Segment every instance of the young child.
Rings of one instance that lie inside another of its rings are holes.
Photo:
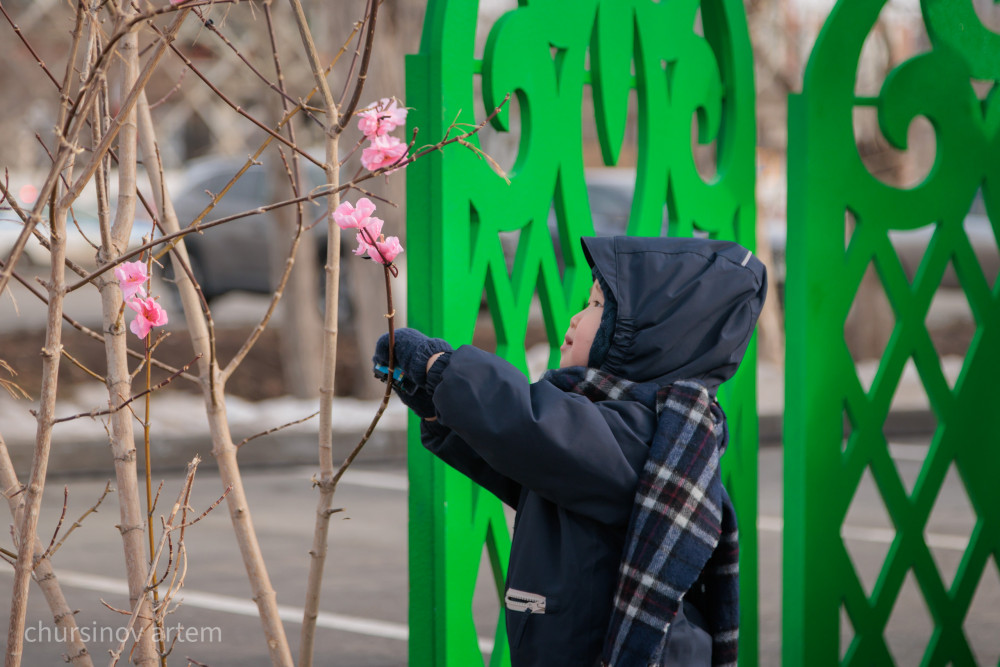
[[[572,318],[561,349],[561,366],[532,384],[511,363],[469,345],[456,348],[408,328],[395,332],[394,363],[408,382],[408,391],[397,388],[397,393],[421,418],[421,440],[429,450],[517,510],[505,595],[507,630],[513,667],[570,667],[735,664],[738,621],[735,518],[719,477],[718,462],[726,444],[725,418],[714,399],[717,387],[735,373],[746,349],[766,294],[766,268],[747,250],[731,242],[686,238],[583,238],[584,251],[595,278],[586,307]],[[376,346],[375,365],[388,364],[388,335]]]

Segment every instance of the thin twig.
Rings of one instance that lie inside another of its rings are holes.
[[[61,547],[69,537],[77,528],[81,527],[84,520],[92,513],[96,513],[99,507],[107,496],[112,490],[111,482],[108,481],[105,488],[95,504],[83,513],[69,528],[60,540],[43,555],[51,559],[51,558]]]
[[[236,445],[237,449],[241,448],[245,444],[257,438],[269,435],[289,427],[303,423],[315,417],[320,413],[317,411],[305,417],[267,430],[248,437],[244,439]]]
[[[31,400],[30,395],[14,381],[0,378],[0,385],[15,399],[25,398]],[[17,372],[2,359],[0,359],[0,368],[8,372],[13,377],[17,377]]]
[[[387,321],[389,340],[388,376],[386,384],[386,389],[379,407],[368,428],[358,443],[338,469],[330,483],[334,488],[370,438],[387,407],[392,391],[392,377],[395,363],[394,354],[395,332],[394,328],[395,314],[393,303],[390,276],[390,266],[384,264],[387,305]]]
[[[182,70],[175,85],[157,101],[150,103],[150,109],[154,109],[168,101],[177,91],[179,91],[183,83],[187,70]]]
[[[346,108],[341,110],[339,121],[336,132],[340,133],[345,129],[359,103],[367,77],[368,67],[370,62],[374,38],[378,9],[381,4],[379,0],[369,0],[369,9],[367,13],[367,31],[360,69],[355,82],[355,87],[351,99]]]
[[[147,591],[156,577],[157,562],[165,547],[169,535],[180,528],[173,523],[180,509],[186,506],[193,484],[196,471],[201,459],[196,455],[189,465],[185,481],[167,519],[163,522],[164,530],[157,548],[150,562],[143,587]],[[110,665],[112,667],[117,663],[123,653],[127,642],[139,617],[145,601],[145,595],[135,603],[126,626],[125,639],[120,642],[116,650],[111,651],[112,659]],[[205,513],[209,512],[217,506],[219,501],[215,502]]]
[[[137,399],[160,389],[188,370],[202,355],[198,354],[189,362],[178,371],[165,379],[156,385],[140,392],[132,396],[117,406],[103,410],[86,412],[62,418],[54,419],[52,423],[60,423],[86,417],[92,417],[103,416],[113,414],[124,408]]]
[[[98,342],[103,342],[103,336],[97,332],[76,320],[64,312],[63,320],[85,335]],[[15,271],[11,274],[18,282],[40,300],[47,305],[49,300],[44,294],[40,292],[27,280]],[[153,358],[152,362],[156,367],[169,373],[179,373],[179,377],[190,381],[197,382],[197,378]],[[133,350],[129,350],[128,353],[130,357],[140,360],[144,359],[143,355]],[[5,265],[0,261],[0,269]]]
[[[323,163],[315,159],[305,151],[256,118],[231,99],[200,71],[198,67],[175,45],[171,43],[170,48],[199,79],[217,96],[228,106],[241,116],[248,120],[259,129],[321,168],[323,167]],[[153,26],[153,31],[160,32],[157,28]]]
[[[278,77],[278,85],[271,81],[260,72],[218,28],[214,22],[204,21],[204,16],[198,9],[193,12],[201,19],[208,30],[221,39],[258,79],[281,96],[284,104],[288,103],[293,105],[298,104],[297,100],[288,95],[281,83],[282,79],[279,68]],[[277,60],[277,48],[271,24],[271,18],[270,3],[265,3],[263,8],[268,25],[272,52]],[[322,122],[306,109],[306,117],[322,127]],[[294,145],[294,138],[289,137]],[[357,32],[357,27],[351,35]],[[286,114],[289,109],[285,108]]]
[[[178,231],[150,241],[118,257],[115,261],[91,273],[79,281],[67,287],[67,292],[71,292],[89,283],[96,277],[151,248],[168,243],[182,237],[239,219],[268,212],[284,206],[314,201],[332,194],[358,188],[356,184],[407,166],[427,154],[442,150],[444,146],[464,140],[482,130],[510,98],[509,93],[501,103],[481,122],[472,129],[458,136],[442,140],[435,144],[423,147],[416,153],[357,178],[346,184],[335,186],[331,184],[321,185],[307,194],[273,203],[221,218],[192,225]],[[452,124],[453,129],[458,124]],[[196,220],[202,219],[200,215]],[[235,177],[230,183],[235,182]]]
[[[64,347],[61,352],[68,360],[85,373],[99,382],[103,383],[107,380],[105,378],[89,368],[67,350]]]
[[[61,514],[49,544],[46,548],[41,557],[49,556],[61,528],[66,515],[68,503],[68,485],[64,485],[64,499]]]

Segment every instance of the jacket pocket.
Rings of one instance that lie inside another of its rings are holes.
[[[508,588],[504,600],[506,611],[508,640],[512,650],[520,646],[532,616],[552,614],[555,610],[552,600],[540,594]]]
[[[517,612],[528,612],[534,614],[546,614],[547,600],[545,596],[538,594],[517,590],[512,588],[508,588],[505,597],[505,606],[509,610]]]

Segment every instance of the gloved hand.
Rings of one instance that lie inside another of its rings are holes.
[[[402,371],[402,379],[393,382],[393,389],[402,402],[409,407],[421,418],[429,418],[436,415],[431,395],[426,389],[426,367],[428,359],[438,352],[451,351],[451,346],[442,339],[430,338],[415,329],[404,328],[395,330],[394,367]],[[376,369],[387,367],[389,359],[389,334],[383,334],[378,340],[373,360]],[[386,380],[384,372],[377,372],[377,377]]]
[[[435,408],[430,394],[425,390],[421,388],[417,389],[412,393],[406,393],[394,385],[394,391],[404,405],[412,409],[415,414],[422,419],[428,419],[436,416]]]
[[[430,338],[415,329],[407,328],[395,329],[394,366],[402,371],[404,377],[414,384],[419,389],[424,389],[426,382],[426,368],[428,360],[436,353],[452,351],[452,346],[442,339],[436,338]],[[373,358],[374,365],[387,365],[389,360],[389,336],[386,332],[378,340]]]

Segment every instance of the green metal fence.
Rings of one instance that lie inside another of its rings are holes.
[[[976,589],[987,567],[996,568],[1000,541],[1000,412],[997,408],[996,374],[1000,367],[1000,287],[980,267],[963,224],[977,191],[981,188],[996,236],[1000,190],[1000,103],[995,86],[980,100],[972,80],[995,82],[1000,74],[1000,36],[983,27],[971,2],[924,0],[922,10],[932,47],[893,68],[875,97],[855,95],[859,57],[885,2],[843,0],[835,6],[820,35],[806,70],[803,92],[790,99],[786,372],[783,663],[787,665],[894,665],[884,632],[907,577],[915,580],[934,624],[921,664],[975,664],[963,627]],[[936,135],[936,159],[926,178],[909,189],[889,186],[867,170],[855,142],[854,119],[858,109],[875,109],[882,134],[897,149],[906,149],[909,126],[920,115],[929,120]],[[904,368],[912,359],[938,423],[913,490],[907,489],[889,452],[884,426]],[[866,270],[873,265],[896,322],[871,386],[862,386],[845,339],[845,322]],[[871,591],[862,584],[840,529],[862,479],[871,475],[896,533]],[[952,582],[943,578],[923,535],[948,469],[957,469],[975,515],[975,528]],[[925,320],[947,266],[953,266],[978,327],[953,387],[946,378]],[[906,275],[888,232],[933,225],[933,235],[912,282]],[[840,632],[851,638],[841,650]]]
[[[430,0],[419,53],[407,58],[407,95],[410,129],[419,128],[418,145],[442,138],[454,121],[474,125],[509,92],[515,94],[518,112],[501,111],[492,125],[507,132],[520,114],[520,146],[507,183],[471,151],[456,146],[413,165],[407,172],[409,324],[458,345],[473,340],[484,294],[500,354],[526,370],[525,342],[532,300],[537,297],[550,349],[550,367],[558,363],[558,348],[568,320],[592,282],[577,238],[593,232],[585,184],[582,108],[592,112],[604,164],[616,165],[631,112],[637,122],[637,170],[628,234],[660,235],[666,210],[671,235],[703,233],[754,247],[754,99],[751,50],[740,0],[656,2],[652,0],[525,0],[490,26],[482,57],[475,53],[478,3],[471,0]],[[467,667],[483,660],[472,621],[472,601],[479,568],[490,567],[501,595],[510,538],[500,502],[433,459],[419,445],[415,422],[410,430],[410,665]],[[757,661],[756,481],[757,477],[756,357],[753,345],[738,375],[723,388],[721,399],[728,413],[732,439],[723,466],[740,519],[743,610],[741,660],[747,666]],[[499,666],[509,661],[501,613],[490,664]],[[696,165],[694,146],[699,144],[714,157],[714,170],[703,176]],[[557,260],[549,219],[553,206],[563,266]],[[502,240],[517,242],[509,269]]]

